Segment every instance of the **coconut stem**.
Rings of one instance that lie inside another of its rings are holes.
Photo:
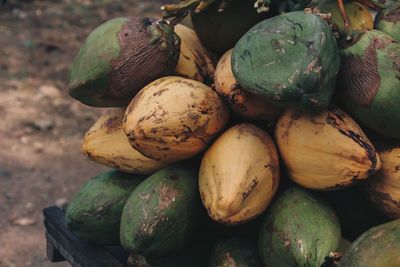
[[[173,4],[169,5],[165,5],[161,6],[161,10],[163,11],[163,19],[165,20],[169,18],[173,18],[169,21],[169,25],[173,27],[181,22],[188,14],[189,10],[194,8],[196,6],[196,2],[199,2],[199,0],[191,0],[187,2],[192,2],[192,4],[188,5],[180,4],[174,5]],[[182,7],[178,7],[181,6],[182,5]]]
[[[344,26],[346,31],[348,29],[350,25],[350,21],[344,8],[343,0],[337,0],[337,4],[341,15],[344,21]]]
[[[186,13],[190,10],[192,10],[196,9],[199,5],[201,1],[202,0],[187,0],[182,2],[178,4],[161,5],[161,9],[163,13],[163,18],[169,18],[179,16]]]

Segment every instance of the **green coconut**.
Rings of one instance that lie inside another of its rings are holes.
[[[374,28],[381,31],[386,33],[394,39],[399,42],[400,42],[400,3],[398,2],[394,2],[384,9],[380,10],[377,14],[375,18],[374,24],[375,24]]]
[[[320,16],[310,13],[298,11],[284,14],[267,19],[257,24],[252,28],[238,41],[233,50],[231,61],[233,74],[243,88],[251,92],[262,96],[276,104],[309,110],[314,110],[326,107],[330,102],[335,86],[336,76],[339,70],[340,63],[336,40],[328,24]]]
[[[258,244],[260,256],[263,262],[266,266],[280,266],[291,267],[300,266],[319,267],[328,260],[331,252],[337,252],[340,244],[341,236],[340,225],[337,217],[332,207],[321,199],[316,197],[310,192],[298,187],[293,187],[286,190],[280,195],[274,201],[265,214],[264,220],[260,229]]]
[[[127,106],[136,93],[147,84],[158,78],[172,74],[177,64],[180,50],[180,40],[173,30],[174,26],[165,21],[139,17],[119,17],[103,23],[91,32],[80,49],[72,64],[68,86],[68,92],[72,97],[89,106],[104,107]]]
[[[159,171],[150,176],[137,187],[129,197],[123,210],[121,221],[121,228],[120,235],[121,243],[124,249],[131,253],[143,255],[148,260],[156,258],[164,257],[172,253],[178,252],[189,245],[199,226],[199,219],[201,215],[201,202],[198,190],[197,179],[197,174],[193,167],[175,165]]]
[[[89,180],[77,193],[70,202],[67,208],[65,217],[67,228],[77,237],[82,240],[101,245],[120,245],[120,224],[123,207],[132,191],[144,180],[143,176],[125,173],[117,170],[107,170]]]
[[[378,30],[372,30],[364,32],[354,32],[350,43],[344,45],[340,51],[341,58],[341,62],[340,72],[338,76],[337,97],[337,101],[341,103],[346,111],[357,121],[363,125],[385,136],[396,138],[400,138],[400,45],[388,35]]]
[[[339,267],[394,267],[400,266],[400,219],[392,221],[372,228],[365,232],[354,241],[348,249],[343,258],[340,260]]]

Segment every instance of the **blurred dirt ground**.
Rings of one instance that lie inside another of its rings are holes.
[[[84,183],[90,178],[106,168],[88,160],[80,153],[80,147],[84,133],[100,115],[102,110],[85,106],[70,98],[65,91],[70,66],[80,46],[93,28],[110,18],[129,15],[143,15],[159,17],[160,0],[133,0],[10,0],[0,8],[0,230],[0,266],[70,266],[66,263],[51,264],[46,258],[42,208],[55,205],[64,206]]]

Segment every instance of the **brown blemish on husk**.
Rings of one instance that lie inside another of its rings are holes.
[[[395,219],[399,218],[400,214],[400,201],[397,201],[392,198],[390,194],[384,192],[376,191],[374,188],[373,184],[373,180],[371,180],[371,183],[367,182],[367,191],[371,200],[377,208],[389,217]],[[374,177],[369,178],[371,179],[375,179],[378,177],[376,176]],[[397,207],[397,212],[393,212],[395,208],[396,209]],[[376,175],[377,175],[381,173],[377,173]]]
[[[127,109],[126,114],[124,120],[125,123],[127,118],[127,114],[128,115],[132,113],[134,109],[137,104],[141,99],[141,97],[143,94],[143,90],[142,90],[138,92],[133,99],[129,105]]]
[[[237,139],[240,139],[242,134],[247,134],[255,137],[265,146],[267,150],[272,164],[268,164],[265,166],[268,166],[270,170],[273,175],[272,184],[272,189],[274,189],[276,184],[275,177],[277,177],[279,172],[279,168],[278,167],[279,163],[274,160],[275,156],[270,148],[270,143],[269,143],[267,138],[269,137],[264,131],[257,127],[251,124],[245,123],[235,126],[238,127],[238,132]]]
[[[281,124],[279,126],[282,128],[286,127],[281,136],[282,139],[287,141],[288,139],[290,130],[298,119],[301,117],[301,113],[302,112],[293,110],[292,112],[291,110],[290,118],[288,123],[287,126],[283,123],[282,122],[278,122]]]
[[[291,243],[288,233],[286,233],[284,240],[284,244],[282,244],[286,247],[287,247],[291,245]]]
[[[286,88],[286,84],[275,84],[271,86],[275,89],[282,89]]]
[[[203,88],[199,86],[198,86],[191,82],[187,80],[179,79],[173,82],[176,82],[174,83],[182,84],[186,87],[193,88],[191,89],[198,88]]]
[[[190,95],[191,98],[196,99],[198,98],[193,92],[192,90],[189,95]]]
[[[372,236],[373,241],[374,240],[382,236],[383,236],[383,235],[385,232],[385,230],[382,230]]]
[[[138,152],[142,155],[148,158],[153,160],[160,161],[161,159],[161,157],[157,157],[151,154],[146,153],[140,150],[140,144],[136,142],[134,142],[134,136],[133,138],[133,142],[131,138],[129,138],[130,144],[131,144],[133,148],[135,148],[137,152]]]
[[[111,61],[112,69],[110,75],[110,90],[103,98],[115,98],[129,101],[135,94],[147,84],[160,77],[173,74],[176,65],[178,61],[179,51],[179,45],[171,45],[174,50],[171,58],[171,49],[162,49],[160,45],[164,42],[168,42],[165,37],[161,37],[150,44],[149,40],[153,38],[153,32],[149,29],[159,22],[153,19],[136,17],[130,17],[128,21],[123,24],[121,30],[116,33],[121,50],[119,57]]]
[[[336,190],[343,189],[350,186],[352,184],[335,184],[335,185],[327,187],[324,189],[329,191],[332,190]]]
[[[316,59],[314,58],[309,64],[307,67],[305,72],[303,73],[307,74],[311,73],[312,70],[316,64]]]
[[[138,195],[141,199],[146,200],[146,204],[148,202],[153,194],[153,193],[143,195],[143,194],[141,191]]]
[[[183,125],[184,129],[187,129],[181,132],[178,137],[182,137],[180,138],[175,138],[178,140],[174,140],[175,143],[178,144],[185,142],[190,138],[195,138],[201,140],[204,144],[208,144],[208,143],[214,135],[205,133],[207,132],[207,128],[210,121],[210,119],[208,119],[203,125],[199,126],[194,130],[193,130],[189,127],[185,125]]]
[[[154,109],[152,113],[145,117],[142,117],[142,118],[138,120],[137,125],[138,128],[141,122],[146,121],[150,120],[156,124],[160,124],[160,123],[164,122],[166,115],[170,114],[164,109],[162,105],[158,104],[156,108]]]
[[[85,136],[89,136],[97,132],[97,129],[92,129],[94,130],[90,130],[86,132]]]
[[[122,117],[110,117],[102,126],[102,128],[104,128],[107,134],[110,134],[121,129],[122,125]]]
[[[161,96],[163,92],[167,91],[170,89],[168,88],[164,88],[162,89],[161,89],[158,91],[154,93],[153,92],[153,96]]]
[[[272,40],[271,41],[271,47],[277,51],[278,52],[284,47],[285,41],[286,40],[274,39]]]
[[[167,151],[171,148],[167,147],[164,147],[156,146],[156,148],[160,151]]]
[[[208,101],[202,101],[199,106],[198,111],[201,114],[212,114],[213,108],[213,107],[209,105],[210,104],[206,102]],[[200,118],[202,116],[198,114]]]
[[[311,119],[310,122],[315,125],[319,125],[323,126],[326,125],[322,122],[318,122],[313,119]]]
[[[374,147],[370,144],[369,140],[365,138],[363,134],[349,129],[346,124],[346,117],[348,117],[344,112],[337,108],[331,107],[326,118],[326,124],[330,125],[336,129],[342,134],[350,138],[362,148],[366,153],[366,155],[371,162],[371,166],[369,170],[368,169],[368,174],[371,174],[377,171],[378,158],[377,160],[378,155]]]
[[[181,197],[177,189],[170,185],[166,183],[163,183],[159,192],[158,205],[158,209],[163,210],[169,207],[171,203],[172,203],[177,199],[175,198]]]
[[[394,23],[395,24],[400,21],[400,12],[396,13],[398,14],[387,14],[383,19],[388,22]]]
[[[236,112],[243,113],[247,112],[247,107],[243,102],[243,97],[246,97],[246,93],[238,82],[236,82],[230,86],[229,91],[230,92],[226,93],[222,92],[222,96],[223,96],[226,103]]]
[[[196,68],[198,68],[198,72],[201,73],[201,74],[203,78],[207,75],[209,75],[208,70],[204,70],[207,68],[202,68],[209,64],[208,62],[211,57],[212,59],[212,56],[204,50],[200,50],[195,46],[194,46],[191,48],[195,53],[192,54],[196,57],[195,58]],[[200,65],[199,66],[199,61],[202,64]],[[215,65],[213,61],[212,65]]]
[[[146,237],[147,236],[152,235],[154,230],[158,229],[158,226],[163,224],[163,223],[168,221],[168,217],[164,216],[153,216],[155,217],[151,217],[149,220],[145,220],[138,224],[138,226],[136,230],[136,234],[138,239],[142,237]]]
[[[300,119],[302,113],[299,111],[292,111],[292,113],[290,117],[291,119],[296,121],[296,120]]]
[[[199,119],[201,118],[201,115],[194,111],[192,111],[190,105],[188,105],[188,109],[187,114],[188,119],[193,121],[196,125],[198,120]],[[204,105],[204,102],[203,102],[199,105]]]
[[[243,123],[236,126],[237,128],[238,126],[238,132],[237,139],[241,139],[241,135],[250,135],[258,138],[267,148],[269,144],[266,140],[266,136],[264,131],[257,127],[251,124],[247,123]]]
[[[249,190],[246,190],[248,191],[242,193],[242,202],[252,193],[257,186],[258,185],[258,181],[257,179],[253,179],[252,182],[251,186],[250,186]]]
[[[390,8],[385,12],[383,12],[381,17],[379,21],[384,20],[388,22],[394,23],[395,24],[400,21],[400,6],[398,5],[397,5]]]
[[[350,99],[354,103],[358,105],[370,106],[371,103],[375,97],[381,84],[381,78],[378,72],[378,63],[377,50],[385,48],[389,44],[393,42],[391,39],[387,39],[373,38],[364,53],[362,57],[355,55],[350,55],[342,57],[341,69],[339,75],[341,83],[341,89],[344,95]]]

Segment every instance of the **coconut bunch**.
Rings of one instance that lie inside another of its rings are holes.
[[[121,245],[129,253],[128,266],[234,266],[333,266],[340,264],[343,253],[346,266],[368,266],[361,258],[373,258],[387,266],[400,266],[399,258],[388,256],[389,252],[399,248],[400,188],[399,171],[400,145],[400,44],[388,34],[396,32],[394,20],[399,16],[397,2],[384,4],[380,1],[294,1],[202,1],[188,0],[179,4],[162,6],[164,19],[122,17],[108,21],[94,29],[82,46],[73,63],[68,88],[69,95],[84,104],[107,109],[85,134],[81,150],[87,158],[116,170],[100,174],[89,181],[76,196],[67,210],[67,224],[70,230],[81,239],[100,245]],[[392,244],[387,254],[367,243],[378,238],[382,245]],[[380,10],[374,21],[370,6]],[[383,228],[390,234],[374,235]],[[388,31],[384,20],[393,23]],[[196,244],[194,250],[187,250],[191,244]],[[368,7],[359,2],[373,3]],[[187,27],[180,23],[184,17]]]

